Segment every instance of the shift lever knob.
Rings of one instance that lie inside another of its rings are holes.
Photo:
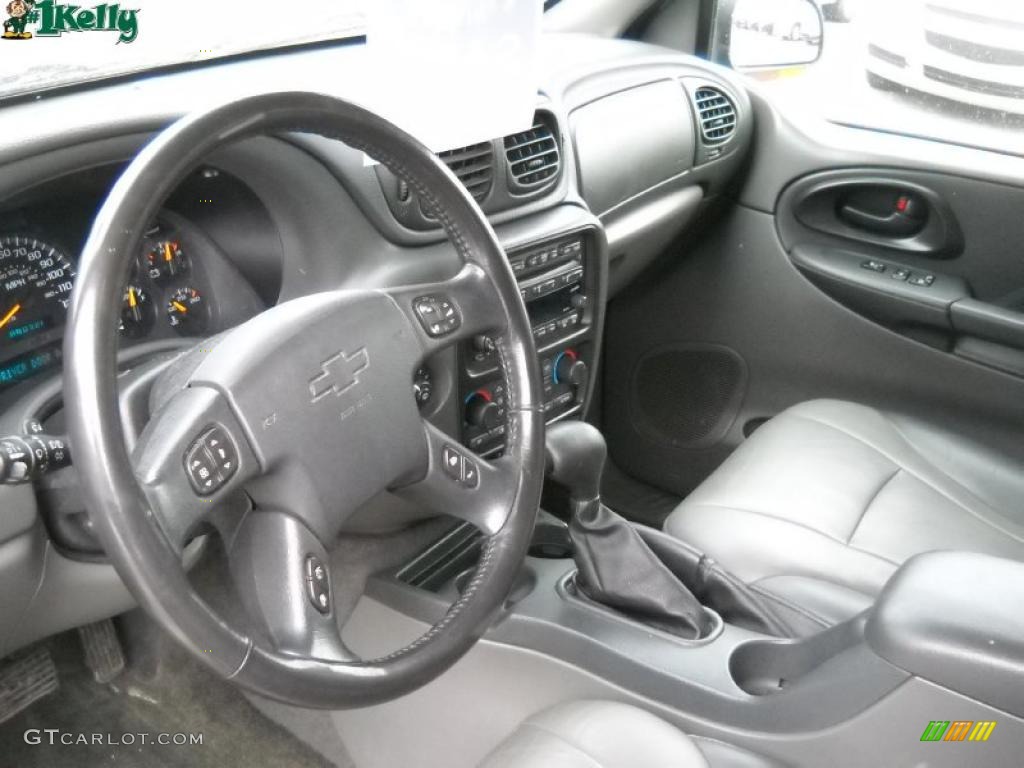
[[[548,426],[546,433],[546,459],[548,476],[567,488],[573,508],[577,511],[600,500],[600,483],[607,451],[603,435],[593,426],[583,421],[564,421]]]

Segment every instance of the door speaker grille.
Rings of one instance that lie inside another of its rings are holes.
[[[631,391],[631,413],[636,427],[644,434],[674,446],[692,448],[715,443],[723,437],[736,417],[746,384],[746,367],[741,357],[730,348],[708,345],[687,345],[656,349],[641,358],[634,370]]]

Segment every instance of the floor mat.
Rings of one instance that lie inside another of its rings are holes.
[[[635,479],[625,473],[609,460],[602,476],[602,499],[607,506],[629,520],[660,529],[668,516],[683,499]]]
[[[214,676],[176,647],[161,662],[159,671],[149,677],[130,669],[107,685],[98,684],[84,665],[81,646],[76,633],[65,633],[46,642],[58,670],[59,689],[0,726],[0,768],[86,768],[113,766],[120,768],[260,768],[350,768],[351,760],[343,754],[341,763],[332,763],[253,707],[236,688]],[[141,744],[143,733],[151,743],[161,734],[202,734],[202,744]],[[59,729],[53,747],[45,729]],[[80,742],[61,745],[61,739]]]

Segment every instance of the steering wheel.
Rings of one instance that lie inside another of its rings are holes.
[[[410,692],[442,673],[479,639],[506,598],[525,556],[540,499],[544,427],[540,378],[529,322],[507,259],[484,215],[452,174],[425,146],[387,121],[363,108],[325,95],[289,92],[254,96],[180,119],[157,136],[128,166],[98,213],[81,258],[66,334],[64,387],[69,430],[88,511],[109,558],[142,607],[198,659],[220,675],[253,692],[300,706],[334,708],[368,705]],[[123,282],[148,224],[176,185],[217,147],[249,136],[304,131],[342,140],[388,166],[433,212],[463,261],[458,273],[436,283],[360,290],[330,290],[281,303],[222,336],[201,343],[179,364],[172,393],[154,412],[129,456],[119,412],[116,378],[117,324]],[[380,659],[362,660],[344,645],[333,606],[327,549],[356,508],[387,489],[433,510],[470,521],[488,535],[477,569],[465,590],[440,621],[413,643]],[[421,419],[408,383],[424,358],[449,345],[485,332],[494,337],[507,395],[507,448],[502,458],[489,462],[463,450],[458,440]],[[235,588],[254,625],[245,632],[218,616],[191,588],[181,562],[185,544],[206,525],[218,530],[225,544]]]

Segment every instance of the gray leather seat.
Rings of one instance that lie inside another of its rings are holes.
[[[640,708],[619,702],[596,700],[582,700],[563,703],[529,717],[482,762],[480,768],[777,768],[777,763],[745,750],[710,739],[693,739],[658,717]]]
[[[705,552],[779,608],[801,632],[814,632],[867,608],[897,566],[916,553],[946,549],[967,550],[1024,560],[1024,460],[1013,460],[925,424],[848,402],[819,399],[792,407],[766,423],[668,517],[664,530]]]
[[[634,768],[640,765],[649,768],[707,768],[708,764],[702,753],[690,738],[663,720],[641,709],[625,704],[607,701],[574,701],[544,711],[528,718],[482,763],[482,768]]]

